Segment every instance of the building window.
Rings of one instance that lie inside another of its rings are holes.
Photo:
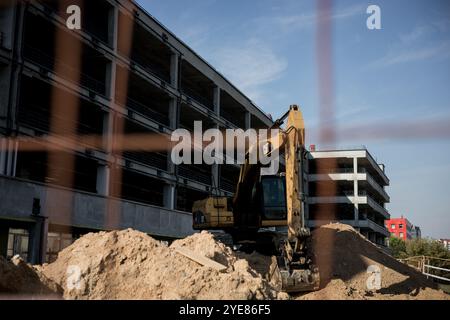
[[[391,224],[391,229],[395,229],[396,227],[396,225],[395,224]]]
[[[399,234],[400,238],[403,238],[404,236],[403,232],[400,232]]]
[[[10,259],[16,255],[18,255],[27,262],[28,254],[28,243],[29,235],[27,230],[21,229],[9,229],[9,232],[7,248],[7,258]]]
[[[399,224],[399,228],[402,229],[403,228],[403,224]]]
[[[48,233],[47,242],[47,249],[46,262],[50,263],[55,261],[57,257],[59,252],[68,246],[72,244],[75,239],[73,238],[72,234],[60,233],[54,232],[50,232]]]

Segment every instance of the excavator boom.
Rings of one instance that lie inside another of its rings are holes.
[[[307,246],[310,235],[310,230],[305,227],[304,204],[305,200],[304,187],[304,164],[306,152],[305,151],[305,129],[303,117],[297,105],[292,105],[289,110],[286,129],[283,134],[285,143],[284,147],[286,174],[286,188],[287,222],[288,232],[287,239],[283,240],[278,264],[281,277],[283,290],[288,292],[309,291],[318,290],[320,281],[318,269],[312,263],[312,255]]]

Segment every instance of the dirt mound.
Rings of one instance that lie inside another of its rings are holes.
[[[129,229],[121,231],[104,232],[87,234],[59,253],[56,261],[42,268],[43,273],[64,287],[64,297],[71,299],[270,299],[287,297],[286,295],[278,293],[262,276],[251,268],[246,260],[239,259],[230,248],[215,240],[210,233],[204,232],[176,241],[169,247],[143,233]],[[227,268],[223,273],[201,265],[176,252],[175,247],[185,247],[225,265]]]
[[[316,262],[319,268],[321,277],[321,290],[296,297],[300,299],[449,299],[450,296],[439,290],[433,282],[415,270],[399,262],[369,241],[350,226],[336,223],[323,226],[313,231],[312,244],[316,257]],[[378,275],[381,283],[376,282]]]
[[[289,295],[276,291],[276,284],[270,283],[269,272],[276,264],[276,259],[256,253],[248,254],[234,251],[207,232],[198,233],[184,239],[175,241],[169,246],[140,232],[129,229],[121,231],[103,232],[87,234],[59,253],[57,260],[50,264],[32,267],[19,258],[14,258],[11,263],[0,257],[0,294],[20,294],[34,298],[54,297],[62,292],[65,299],[288,299]],[[415,270],[399,262],[368,241],[351,227],[343,224],[329,224],[315,230],[311,240],[321,277],[321,287],[319,291],[293,296],[297,299],[450,299],[449,295],[437,289],[434,283]],[[195,262],[179,252],[187,249],[224,265],[225,269],[220,272]]]
[[[12,298],[16,299],[21,297],[26,298],[41,298],[45,297],[49,299],[56,299],[62,297],[62,288],[58,285],[46,277],[37,269],[28,264],[16,255],[9,263],[4,257],[0,256],[0,295],[2,299]]]

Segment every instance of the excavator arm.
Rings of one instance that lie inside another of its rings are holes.
[[[225,198],[209,198],[195,202],[193,208],[193,227],[198,230],[209,229],[221,229],[232,235],[234,244],[247,244],[262,242],[266,250],[273,246],[277,259],[277,268],[271,271],[271,278],[280,285],[280,289],[287,292],[312,291],[319,288],[319,274],[317,268],[313,265],[311,252],[307,246],[310,230],[305,227],[304,212],[304,205],[305,199],[304,190],[305,128],[302,114],[297,105],[293,105],[280,119],[276,120],[271,129],[279,129],[279,135],[258,143],[262,144],[269,143],[271,151],[285,155],[285,183],[282,176],[268,177],[276,182],[279,187],[271,191],[270,197],[277,193],[279,202],[284,202],[285,206],[278,208],[278,219],[267,217],[264,199],[265,195],[263,183],[268,178],[261,175],[262,164],[258,163],[250,163],[248,157],[241,167],[240,174],[232,206],[228,206]],[[264,227],[278,227],[287,225],[287,232],[277,232],[269,234],[270,241],[266,241],[266,233],[259,231]],[[285,128],[280,127],[287,121]]]
[[[317,268],[313,265],[311,252],[307,246],[310,230],[305,226],[304,207],[305,200],[304,183],[305,140],[305,128],[302,114],[298,106],[292,105],[289,109],[280,119],[276,120],[272,128],[280,128],[279,136],[274,138],[279,141],[268,140],[271,146],[278,149],[278,154],[285,154],[285,187],[287,227],[287,237],[279,243],[278,268],[278,276],[281,280],[283,291],[289,292],[310,291],[319,289],[319,273]],[[239,232],[248,233],[251,228],[255,230],[261,226],[258,220],[260,216],[249,201],[253,188],[260,178],[261,165],[246,162],[241,168],[237,190],[233,202],[233,208],[235,223]],[[287,118],[285,129],[280,129]]]
[[[304,176],[305,146],[305,129],[303,117],[297,105],[292,105],[288,113],[287,126],[283,133],[284,137],[284,147],[286,174],[286,191],[287,223],[288,233],[287,238],[282,242],[280,250],[281,254],[278,259],[278,266],[281,277],[283,290],[289,292],[307,291],[318,290],[320,281],[318,269],[312,263],[312,255],[307,246],[310,235],[310,230],[305,226],[304,205],[305,201],[304,186],[305,181]]]

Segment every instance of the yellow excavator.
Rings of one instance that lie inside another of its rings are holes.
[[[305,130],[303,117],[298,105],[292,105],[282,117],[274,122],[272,129],[279,129],[278,141],[270,144],[272,153],[277,145],[279,155],[284,154],[285,161],[285,173],[273,175],[262,175],[260,161],[256,164],[250,164],[248,153],[245,162],[241,167],[239,179],[234,198],[230,199],[225,197],[210,197],[194,202],[192,211],[193,215],[193,229],[198,230],[222,230],[232,236],[233,244],[252,250],[256,250],[262,253],[275,255],[277,259],[277,267],[271,271],[271,278],[285,292],[313,291],[319,289],[319,272],[313,263],[313,256],[307,245],[310,231],[305,225],[304,212],[304,164],[306,159],[305,144]],[[281,128],[287,118],[287,123],[284,129]]]

